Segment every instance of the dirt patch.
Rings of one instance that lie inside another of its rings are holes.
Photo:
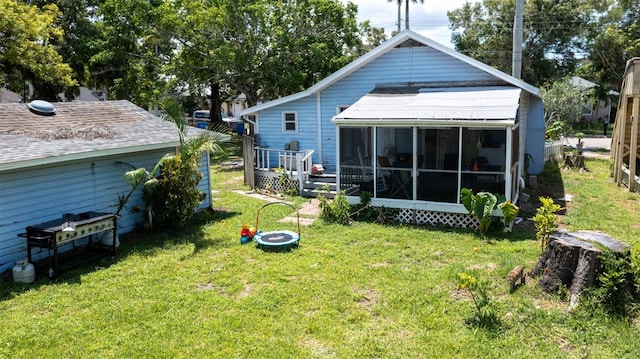
[[[371,267],[376,268],[384,267],[388,267],[391,266],[391,263],[385,262],[378,262],[380,263],[375,263],[371,264]]]
[[[240,292],[238,296],[241,298],[243,298],[247,297],[252,293],[253,289],[253,285],[251,284],[245,284],[244,289]]]
[[[451,297],[455,300],[458,301],[473,301],[473,299],[469,291],[467,290],[457,289],[451,293]]]
[[[330,347],[316,339],[308,337],[305,337],[301,342],[302,345],[308,348],[311,352],[313,357],[332,358],[336,357],[335,353],[332,352]]]
[[[470,265],[472,266],[467,267],[468,270],[486,270],[489,272],[495,271],[494,270],[499,266],[495,263],[489,262],[490,263],[485,263]]]
[[[197,285],[196,288],[199,290],[211,290],[216,289],[216,287],[213,283],[209,282],[205,283],[202,283]]]
[[[375,305],[377,303],[379,295],[377,292],[371,289],[356,289],[355,292],[362,298],[359,298],[358,303],[360,305],[365,308],[369,309]]]

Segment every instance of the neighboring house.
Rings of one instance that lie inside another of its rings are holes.
[[[130,190],[122,175],[131,168],[117,164],[126,163],[138,168],[145,167],[150,170],[166,153],[176,153],[180,145],[178,131],[173,123],[164,121],[127,101],[82,102],[53,103],[55,114],[43,115],[30,111],[28,103],[0,104],[0,141],[2,148],[0,155],[0,271],[6,270],[16,260],[26,258],[26,240],[18,236],[28,226],[59,218],[65,213],[80,213],[90,211],[116,213],[119,196],[127,194]],[[140,189],[130,200],[118,220],[118,233],[125,233],[136,228],[144,221]],[[210,181],[208,156],[204,155],[201,172],[204,176],[199,187],[207,196],[202,206],[210,206]],[[203,130],[192,128],[193,134]]]
[[[242,110],[241,114],[254,123],[258,146],[273,149],[291,148],[292,144],[314,157],[311,162],[322,164],[326,172],[336,172],[340,188],[347,190],[355,188],[372,192],[372,204],[406,210],[402,216],[417,223],[423,217],[425,222],[444,222],[458,225],[457,219],[434,217],[432,212],[467,214],[459,199],[460,190],[464,187],[504,194],[510,200],[517,201],[526,159],[529,174],[538,174],[543,170],[545,134],[542,97],[539,89],[409,30],[405,30],[305,91]],[[277,158],[271,158],[269,163],[283,163]]]
[[[591,91],[586,98],[586,102],[582,106],[583,110],[582,117],[586,122],[606,121],[606,123],[611,123],[611,117],[615,115],[612,113],[612,106],[614,101],[620,94],[615,91],[608,91],[608,99],[596,99],[594,91]],[[573,85],[574,86],[582,91],[595,89],[598,85],[597,84],[577,76],[573,76],[570,80]]]
[[[5,88],[0,88],[0,103],[17,103],[21,102],[21,98],[19,94],[16,93]]]

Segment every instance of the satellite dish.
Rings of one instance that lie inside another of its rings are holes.
[[[55,115],[55,107],[50,103],[46,101],[42,100],[34,100],[29,103],[28,106],[31,112],[32,112],[36,114],[46,116],[50,116]]]

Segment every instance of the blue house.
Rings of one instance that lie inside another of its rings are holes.
[[[19,236],[27,227],[59,218],[66,213],[104,212],[115,213],[118,205],[118,196],[127,194],[131,189],[124,180],[123,175],[128,169],[117,164],[125,163],[150,169],[167,153],[175,153],[180,145],[178,133],[174,124],[164,121],[127,101],[98,101],[90,102],[51,103],[54,113],[43,113],[36,107],[22,103],[0,104],[0,141],[2,148],[0,155],[0,272],[12,266],[16,260],[27,258],[27,246],[25,238]],[[118,234],[131,231],[144,221],[143,210],[144,206],[139,191],[130,199],[118,220]],[[210,206],[210,181],[208,156],[204,155],[201,170],[204,176],[198,188],[208,196],[202,206]],[[35,250],[34,260],[48,255],[46,250]],[[193,128],[194,132],[203,131]]]
[[[503,194],[514,203],[519,197],[526,160],[529,174],[538,174],[543,170],[545,129],[541,93],[537,88],[409,30],[405,30],[363,56],[304,91],[246,109],[241,113],[253,126],[257,138],[256,169],[283,167],[302,177],[312,163],[322,164],[326,172],[335,173],[339,187],[354,195],[365,190],[372,193],[372,204],[401,210],[400,219],[421,223],[441,222],[463,226],[467,225],[466,211],[460,203],[460,189],[466,188]],[[285,149],[293,152],[281,154]]]

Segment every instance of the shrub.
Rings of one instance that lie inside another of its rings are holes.
[[[553,199],[546,197],[538,197],[542,205],[536,209],[536,214],[533,219],[536,230],[536,238],[541,241],[541,248],[544,250],[548,236],[558,229],[558,219],[555,213],[563,209],[562,207],[554,202]]]
[[[171,228],[182,228],[204,199],[206,195],[198,189],[198,185],[202,177],[203,177],[197,166],[184,166],[179,155],[174,156],[167,156],[162,160],[158,177],[148,182],[143,189],[143,198],[150,208],[154,218],[154,222],[163,224]]]
[[[321,210],[320,217],[323,220],[328,223],[337,223],[347,225],[351,222],[350,213],[351,208],[350,206],[345,192],[341,190],[337,194],[333,200],[330,200],[321,194],[317,197],[319,201],[319,206]]]
[[[602,271],[598,278],[598,286],[587,289],[583,306],[592,311],[600,308],[610,314],[622,317],[632,317],[638,312],[640,299],[640,283],[638,283],[638,259],[640,259],[637,249],[633,256],[620,255],[609,250],[604,250],[600,258],[602,266]]]
[[[467,290],[473,301],[476,310],[473,317],[467,322],[470,324],[481,327],[493,327],[499,324],[499,318],[495,310],[492,299],[487,295],[488,282],[479,280],[475,277],[463,272],[457,274],[458,285],[458,289],[463,289]]]
[[[504,200],[504,196],[500,196],[502,200],[498,204],[498,196],[488,192],[480,192],[474,195],[472,191],[466,187],[461,190],[461,202],[470,214],[473,214],[479,222],[478,231],[481,233],[488,233],[496,218],[492,214],[496,208],[500,208],[503,215],[502,219],[504,228],[509,230],[519,211],[517,206],[509,201]]]

